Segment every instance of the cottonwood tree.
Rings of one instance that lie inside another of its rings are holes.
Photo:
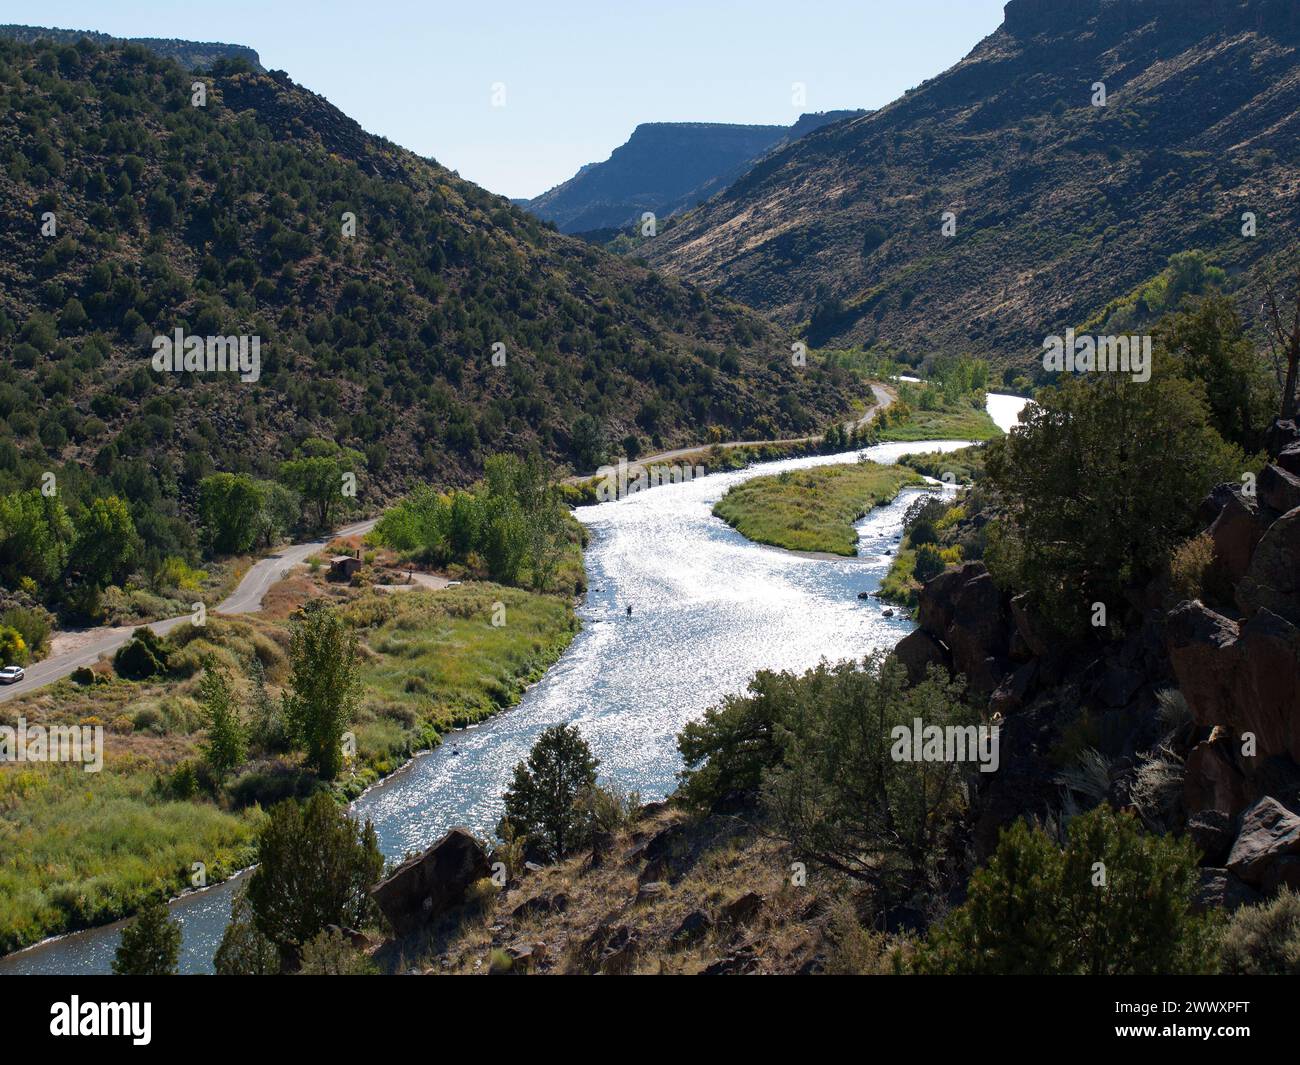
[[[199,684],[198,701],[206,719],[208,735],[203,749],[207,761],[219,781],[244,762],[247,752],[247,740],[245,727],[240,719],[239,708],[226,674],[209,660],[204,667],[204,672]]]
[[[355,716],[360,694],[359,660],[356,635],[343,617],[323,599],[309,601],[291,622],[289,690],[283,696],[284,716],[306,754],[306,760],[323,779],[330,780],[337,776],[343,765],[342,739],[344,731]]]

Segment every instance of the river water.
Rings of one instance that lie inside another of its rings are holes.
[[[903,512],[921,490],[912,488],[860,521],[857,559],[811,558],[753,544],[711,515],[712,505],[733,485],[759,475],[855,460],[850,454],[784,460],[659,488],[574,512],[592,533],[585,561],[590,591],[579,611],[584,626],[563,656],[514,708],[483,724],[448,736],[438,749],[421,755],[356,800],[353,811],[374,823],[383,852],[391,858],[426,847],[454,824],[491,836],[510,774],[542,730],[556,723],[577,724],[600,761],[600,776],[650,801],[673,791],[680,762],[674,739],[682,726],[730,693],[741,692],[757,669],[805,670],[822,659],[860,658],[876,648],[891,647],[913,628],[904,617],[885,617],[883,604],[857,595],[878,588],[898,543]],[[120,936],[120,922],[51,940],[0,960],[0,973],[107,973]],[[181,972],[210,973],[237,880],[174,900],[170,908],[183,927]],[[907,452],[953,450],[963,441],[926,441],[875,446],[866,453],[874,462],[891,463]],[[1015,424],[1024,399],[990,394],[988,412],[1004,430]]]

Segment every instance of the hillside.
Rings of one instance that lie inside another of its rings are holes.
[[[1201,249],[1234,275],[1294,248],[1300,178],[1300,12],[1281,0],[1233,0],[1223,3],[1158,0],[1010,0],[1004,23],[957,65],[876,112],[814,132],[768,157],[718,197],[639,250],[650,262],[763,309],[787,326],[803,325],[814,343],[852,345],[891,341],[916,358],[933,350],[960,350],[1027,365],[1046,335],[1059,333],[1154,276],[1175,253]],[[1243,212],[1257,216],[1257,237],[1243,237]],[[956,235],[943,236],[941,215],[956,214]],[[1106,84],[1106,106],[1093,106],[1094,82]]]
[[[490,452],[537,447],[557,462],[584,462],[631,436],[653,447],[695,443],[714,425],[728,438],[797,435],[849,409],[856,387],[846,372],[791,366],[788,337],[749,310],[550,231],[535,219],[440,167],[375,136],[282,74],[255,71],[244,61],[219,61],[209,76],[206,106],[191,106],[192,75],[136,44],[100,49],[84,39],[73,45],[0,43],[0,106],[13,117],[0,134],[0,491],[30,487],[51,469],[69,506],[112,491],[126,499],[150,548],[190,554],[196,484],[215,469],[272,475],[307,437],[320,437],[365,454],[356,493],[369,506],[423,479],[467,484]],[[187,335],[259,338],[261,362],[254,382],[229,374],[154,371],[155,339],[180,329]]]
[[[190,70],[206,68],[223,59],[244,59],[255,69],[262,70],[258,53],[253,49],[243,45],[212,42],[197,42],[175,39],[143,38],[116,38],[100,32],[17,25],[0,25],[0,36],[29,44],[42,40],[67,45],[85,39],[100,47],[125,44],[134,44],[148,49],[161,57],[173,59],[183,67]]]
[[[529,211],[568,234],[622,228],[639,222],[644,211],[654,212],[660,221],[709,199],[743,174],[755,160],[773,148],[792,141],[821,126],[851,116],[855,112],[841,111],[802,115],[792,126],[681,122],[677,123],[645,123],[638,125],[627,142],[615,150],[607,161],[585,165],[574,177],[526,203]]]

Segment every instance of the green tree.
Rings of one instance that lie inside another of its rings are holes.
[[[764,774],[763,801],[774,817],[779,835],[789,841],[796,852],[897,897],[904,892],[933,886],[937,859],[943,854],[964,803],[965,788],[979,752],[973,712],[961,702],[962,685],[935,667],[923,682],[909,688],[903,665],[880,651],[860,663],[822,664],[789,687],[791,701],[783,710],[779,726],[782,759]],[[924,728],[960,728],[966,748],[963,758],[911,759],[911,735],[918,719]]]
[[[131,638],[116,651],[114,657],[114,667],[119,676],[129,679],[142,680],[165,673],[169,663],[169,650],[166,642],[147,626],[141,626],[133,631]]]
[[[135,559],[140,544],[128,506],[117,495],[94,500],[76,524],[76,537],[71,550],[69,567],[86,582],[97,587],[121,582]]]
[[[262,528],[263,495],[254,479],[246,474],[218,473],[201,480],[199,487],[199,514],[207,540],[214,552],[224,554],[241,554],[250,551],[257,541]]]
[[[945,565],[940,550],[932,543],[922,543],[916,550],[913,566],[913,577],[923,584],[944,571]]]
[[[576,726],[556,725],[543,731],[532,748],[527,760],[516,765],[512,782],[505,795],[504,820],[528,836],[554,860],[563,858],[586,841],[587,823],[581,803],[582,797],[595,786],[598,763]]]
[[[1148,382],[1136,382],[1121,374],[1097,374],[1088,379],[1064,377],[1058,386],[1042,389],[1023,415],[1019,431],[988,445],[988,479],[1004,506],[1004,516],[994,524],[985,558],[1000,585],[1029,592],[1040,611],[1063,632],[1081,631],[1093,602],[1107,603],[1116,614],[1127,589],[1143,585],[1155,575],[1174,547],[1195,530],[1197,505],[1214,483],[1238,479],[1246,464],[1239,448],[1226,444],[1210,424],[1201,388],[1159,365]]]
[[[1134,816],[1117,814],[1104,804],[1070,822],[1064,850],[1041,829],[1020,821],[1004,832],[990,864],[972,876],[966,901],[936,927],[916,960],[921,972],[984,975],[1075,975],[1193,974],[1213,971],[1216,939],[1208,918],[1192,914],[1191,906],[1198,879],[1198,853],[1189,840],[1144,834]]]
[[[0,625],[0,664],[7,665],[25,665],[29,656],[29,649],[21,634],[17,629],[4,625]]]
[[[593,415],[584,413],[575,418],[572,429],[572,449],[575,459],[582,471],[593,471],[607,460],[608,445],[605,433],[600,423]]]
[[[365,457],[354,450],[343,448],[333,442],[309,438],[299,449],[295,458],[281,465],[281,480],[290,488],[299,493],[303,505],[310,508],[317,528],[330,529],[335,514],[347,508],[352,498],[344,492],[346,474],[358,475],[365,466]]]
[[[1254,345],[1246,335],[1233,300],[1216,292],[1195,300],[1186,310],[1166,316],[1154,329],[1154,338],[1158,348],[1171,354],[1180,373],[1204,384],[1211,424],[1224,439],[1237,444],[1249,454],[1261,446],[1265,425],[1276,405],[1275,391],[1270,388],[1266,367],[1258,357]]]
[[[238,705],[225,672],[209,661],[205,665],[198,692],[198,701],[207,721],[207,738],[203,748],[206,759],[219,781],[244,762],[247,752],[247,743],[245,729],[240,719]]]
[[[167,904],[160,899],[147,904],[124,928],[111,966],[114,975],[172,975],[177,973],[182,936],[182,929],[179,922],[171,919]]]
[[[303,804],[290,800],[274,806],[259,839],[257,868],[252,873],[246,890],[256,929],[278,947],[285,962],[294,965],[303,946],[330,925],[355,928],[366,923],[372,913],[369,891],[383,873],[383,860],[372,824],[361,826],[327,793],[321,790]]]
[[[359,662],[356,636],[340,613],[322,598],[307,603],[291,622],[289,691],[284,696],[284,716],[306,753],[307,761],[326,780],[335,779],[343,765],[342,737],[347,726],[355,717],[360,691]]]
[[[17,587],[23,577],[31,578],[42,589],[48,591],[63,573],[74,536],[74,527],[59,499],[44,495],[38,488],[0,496],[0,580],[8,587]]]
[[[280,954],[275,944],[258,930],[248,898],[247,886],[237,889],[232,904],[232,912],[213,960],[215,973],[219,975],[276,975],[280,969]]]
[[[756,800],[766,771],[776,765],[781,756],[779,724],[787,710],[796,703],[794,691],[801,681],[791,673],[762,670],[752,678],[744,695],[727,695],[719,706],[709,708],[701,719],[686,723],[676,741],[684,762],[679,793],[690,805],[707,811],[724,802]]]

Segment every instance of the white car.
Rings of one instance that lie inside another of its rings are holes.
[[[24,679],[25,673],[24,669],[18,666],[11,665],[0,668],[0,683],[7,684],[15,683]]]

